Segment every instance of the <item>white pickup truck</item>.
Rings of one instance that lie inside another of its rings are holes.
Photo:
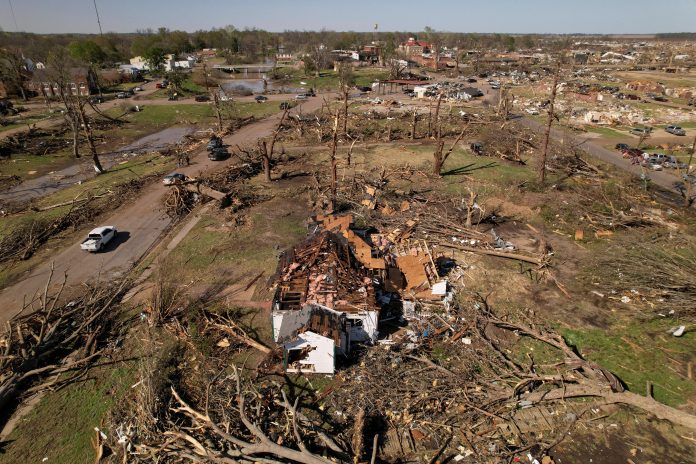
[[[112,240],[116,236],[117,232],[116,228],[113,226],[101,226],[90,231],[87,238],[80,245],[81,249],[92,252],[102,251],[106,244]]]

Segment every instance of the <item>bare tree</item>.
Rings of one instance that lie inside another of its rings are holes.
[[[276,128],[271,139],[270,146],[268,146],[265,140],[259,140],[259,151],[262,159],[265,181],[270,182],[272,181],[271,172],[274,148],[276,141],[288,112],[288,108],[286,107]]]
[[[15,90],[19,92],[23,100],[27,101],[27,96],[24,87],[24,83],[30,78],[30,73],[27,69],[25,60],[20,50],[0,49],[0,80],[4,82],[8,87],[8,91]]]
[[[688,162],[687,167],[685,179],[686,185],[684,196],[685,203],[684,206],[688,208],[690,207],[694,200],[692,193],[694,182],[691,178],[691,166],[693,159],[695,153],[696,155],[696,138],[695,136]]]
[[[411,127],[411,132],[410,136],[411,140],[415,140],[417,136],[416,134],[418,118],[418,114],[417,109],[414,109],[413,111]]]
[[[350,88],[354,85],[354,77],[351,65],[343,62],[339,66],[338,72],[339,82],[339,91],[343,98],[343,123],[342,132],[345,136],[347,134],[348,114],[348,100]]]
[[[442,137],[442,130],[441,126],[438,126],[437,131],[437,135],[436,148],[434,153],[433,174],[437,176],[441,176],[442,167],[456,146],[462,139],[468,127],[468,124],[466,124],[449,149],[445,152],[443,152],[444,146],[444,141]]]
[[[554,117],[554,108],[557,91],[558,83],[561,67],[561,62],[559,57],[553,78],[550,98],[548,108],[548,114],[547,123],[542,148],[542,153],[539,161],[538,170],[538,180],[542,185],[545,181],[546,177],[546,166],[550,134]]]
[[[64,49],[57,49],[48,55],[48,77],[57,88],[59,98],[64,107],[64,115],[73,132],[73,153],[75,157],[79,157],[78,146],[80,128],[87,140],[95,171],[99,174],[104,172],[95,144],[93,132],[86,114],[85,106],[89,100],[80,94],[79,82],[75,82],[70,71],[71,62]]]
[[[336,207],[337,181],[337,160],[336,156],[338,133],[339,111],[337,108],[335,116],[333,131],[331,151],[331,167],[332,171],[331,186],[331,191],[330,208],[333,212]]]

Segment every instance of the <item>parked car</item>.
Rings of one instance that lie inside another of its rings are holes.
[[[98,252],[103,250],[106,245],[116,236],[117,232],[116,228],[113,226],[101,226],[90,231],[86,239],[80,245],[81,249],[91,252]]]
[[[104,102],[104,100],[102,97],[98,96],[93,96],[89,98],[89,102],[93,104],[99,104]]]
[[[139,92],[143,91],[143,88],[139,86],[137,86],[133,89],[135,92]]]
[[[155,87],[158,89],[162,89],[167,87],[161,83],[156,83]]]
[[[662,163],[664,168],[678,169],[676,168],[683,169],[687,169],[688,165],[685,163],[678,161],[678,159],[674,156],[668,156],[668,159],[664,162]]]
[[[206,102],[210,101],[210,97],[206,95],[198,95],[193,99],[197,102]]]
[[[178,183],[183,182],[186,180],[186,176],[184,174],[178,173],[171,173],[163,178],[163,184],[166,185],[173,185]]]
[[[304,94],[299,94],[295,96],[295,100],[306,100],[307,98],[308,97]]]
[[[213,161],[221,161],[226,159],[230,157],[230,155],[226,148],[222,147],[219,147],[212,150],[208,152],[208,158]]]
[[[254,98],[256,102],[260,103],[265,102],[269,99],[267,97],[262,95],[259,95]]]
[[[639,136],[648,135],[652,132],[652,128],[646,127],[642,128],[636,127],[632,129],[631,129],[630,133],[633,135]]]
[[[656,95],[652,97],[653,100],[661,102],[668,102],[668,99],[665,97],[661,95]]]
[[[466,81],[466,82],[471,83],[476,83],[477,81],[477,79],[476,79],[472,77],[473,78],[468,78]]]
[[[650,164],[658,164],[662,165],[665,162],[669,160],[669,156],[664,154],[656,153],[654,153],[647,158],[647,162]]]
[[[126,92],[120,92],[116,94],[116,98],[120,99],[124,99],[129,98],[130,95]]]
[[[618,143],[615,145],[615,149],[622,151],[626,151],[630,148],[628,144],[624,143]]]
[[[221,138],[216,136],[212,136],[209,141],[207,145],[207,150],[210,151],[224,147],[223,146],[223,142]]]
[[[674,135],[680,136],[684,136],[686,135],[686,131],[684,129],[679,126],[674,125],[670,125],[665,128],[665,131]]]

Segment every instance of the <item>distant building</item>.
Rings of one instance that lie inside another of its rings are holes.
[[[430,43],[424,41],[420,41],[413,38],[409,38],[406,42],[402,42],[399,46],[399,51],[409,56],[415,56],[420,55],[427,54],[431,52],[432,46]]]
[[[89,96],[99,92],[99,79],[95,72],[90,68],[72,68],[70,72],[71,81],[65,84],[63,92],[70,95]],[[60,85],[56,82],[51,80],[47,77],[45,72],[37,69],[28,87],[39,94],[47,98],[58,97],[61,93]]]

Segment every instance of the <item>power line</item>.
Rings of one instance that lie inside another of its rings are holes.
[[[93,0],[95,10],[98,24],[100,33],[100,35],[103,35],[102,28],[100,21],[99,13],[97,7],[96,0]]]
[[[15,32],[19,32],[19,30],[15,14],[13,6],[12,0],[8,0],[9,5],[15,28]]]

